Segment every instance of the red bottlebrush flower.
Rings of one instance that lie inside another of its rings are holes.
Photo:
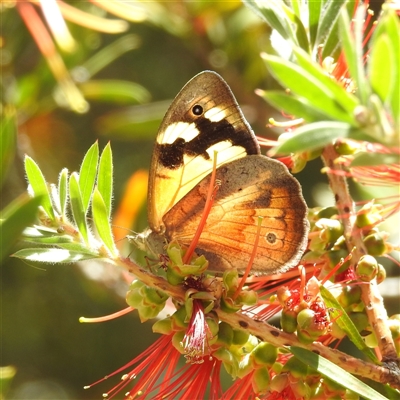
[[[210,358],[206,357],[201,364],[188,364],[177,370],[177,366],[180,354],[172,344],[172,335],[165,335],[160,338],[144,352],[126,365],[101,380],[102,381],[121,372],[125,369],[137,364],[130,372],[122,376],[122,381],[109,391],[103,395],[104,398],[111,399],[127,386],[134,382],[134,386],[125,395],[125,400],[151,398],[155,400],[180,398],[185,399],[205,398],[206,391],[210,399],[216,399],[221,398],[222,392],[220,381],[220,375],[221,361],[214,358]],[[97,382],[85,388],[89,388],[100,381]]]
[[[182,345],[184,349],[184,353],[188,363],[195,364],[199,364],[203,363],[206,356],[211,354],[211,350],[208,341],[212,336],[212,334],[205,318],[203,306],[201,300],[193,300],[193,308],[188,328],[182,341]]]

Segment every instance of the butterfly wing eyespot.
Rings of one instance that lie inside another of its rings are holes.
[[[233,161],[217,171],[217,177],[222,183],[216,196],[205,226],[199,240],[196,253],[205,255],[209,262],[209,270],[219,272],[231,268],[235,268],[244,272],[253,249],[257,233],[258,217],[263,216],[256,255],[251,272],[261,274],[271,274],[285,271],[298,263],[307,245],[308,222],[306,217],[307,208],[301,193],[299,184],[282,163],[260,155],[248,157]],[[175,239],[184,244],[190,243],[203,209],[206,189],[210,178],[206,177],[189,193],[165,215],[164,220],[169,241]]]
[[[203,113],[203,107],[201,105],[197,104],[192,107],[192,111],[193,115],[197,116],[201,116]]]
[[[226,163],[249,155],[261,153],[255,136],[243,115],[233,95],[225,81],[216,73],[209,71],[204,71],[188,82],[174,100],[165,116],[158,133],[152,159],[149,177],[148,208],[149,227],[156,232],[160,232],[164,229],[162,217],[206,176],[212,171],[214,150],[218,152],[218,159],[217,168]]]

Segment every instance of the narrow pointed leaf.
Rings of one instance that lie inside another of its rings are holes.
[[[329,121],[323,122],[315,122],[296,129],[295,135],[273,149],[272,148],[268,155],[286,154],[318,149],[322,148],[333,141],[338,138],[345,138],[350,136],[352,131],[351,126],[345,123]]]
[[[310,57],[307,53],[300,49],[294,49],[295,54],[299,65],[307,71],[317,79],[328,90],[331,95],[343,110],[352,115],[356,106],[359,105],[359,101],[356,96],[346,91],[346,89],[340,84],[327,75],[325,71],[319,65],[312,61]]]
[[[322,0],[316,0],[314,1],[308,1],[309,25],[310,44],[312,48],[313,47],[316,41],[317,34],[318,30],[322,5]]]
[[[359,380],[346,371],[330,361],[309,350],[291,345],[290,350],[293,355],[308,366],[316,370],[327,378],[332,380],[358,394],[364,398],[370,400],[389,400],[369,386]]]
[[[322,286],[321,285],[320,290],[321,294],[327,307],[331,309],[331,315],[335,320],[339,327],[346,333],[348,337],[355,345],[359,349],[375,363],[379,362],[375,354],[365,343],[353,322],[340,304],[330,292],[329,290]]]
[[[300,66],[277,57],[263,54],[263,58],[265,59],[267,66],[270,71],[283,87],[288,89],[297,95],[306,99],[309,103],[313,105],[315,109],[328,115],[334,119],[356,125],[354,115],[343,108],[337,101],[334,93],[329,86],[322,82],[312,74]]]
[[[98,251],[93,249],[88,249],[87,246],[81,243],[73,242],[65,242],[61,243],[58,243],[57,246],[63,249],[69,250],[74,252],[77,253],[81,253],[86,255],[87,257],[92,256],[92,258],[100,258],[100,255]]]
[[[24,229],[35,221],[39,206],[42,204],[42,197],[40,196],[32,198],[25,194],[15,200],[4,209],[1,215],[0,224],[0,261],[4,259],[8,254],[11,248],[20,237]]]
[[[308,122],[314,122],[323,120],[327,120],[331,119],[328,115],[324,114],[323,111],[316,110],[306,99],[293,95],[288,94],[282,91],[267,91],[263,92],[259,92],[264,99],[278,110],[283,111],[287,114],[294,116],[297,118],[302,118]]]
[[[120,104],[133,104],[149,102],[151,100],[151,96],[147,89],[136,83],[128,81],[118,80],[92,80],[84,82],[80,86],[80,88],[87,99],[93,99],[97,101],[105,101]]]
[[[298,46],[304,50],[304,51],[309,52],[310,50],[310,44],[309,42],[307,33],[305,28],[301,20],[297,14],[291,9],[287,6],[286,5],[282,5],[282,7],[289,19],[294,25],[295,23],[295,33],[297,40]],[[292,2],[292,6],[298,3],[296,2]]]
[[[116,256],[117,252],[112,235],[111,226],[107,209],[101,194],[97,188],[95,188],[93,197],[92,210],[94,223],[97,231],[101,239],[111,254],[112,256]]]
[[[36,197],[37,196],[41,196],[42,201],[41,205],[46,213],[50,219],[54,220],[55,216],[47,184],[41,171],[37,164],[29,156],[25,156],[25,169],[27,176],[29,182]]]
[[[331,34],[333,29],[335,25],[335,21],[337,20],[342,6],[346,0],[334,0],[336,1],[325,2],[326,6],[319,19],[316,43],[317,45],[325,42],[327,37]],[[316,18],[316,16],[313,17]]]
[[[99,154],[99,150],[97,140],[90,148],[85,155],[80,169],[79,176],[79,186],[82,197],[82,200],[85,213],[87,212],[92,194],[93,189],[95,182],[98,162]]]
[[[351,76],[354,81],[357,88],[356,94],[363,105],[367,105],[368,91],[368,86],[365,78],[365,74],[363,64],[363,57],[362,40],[363,30],[362,28],[364,15],[363,8],[359,8],[356,13],[354,28],[354,35],[352,32],[350,21],[347,11],[343,8],[339,18],[340,36],[346,60]]]
[[[290,39],[296,44],[296,39],[293,31],[291,27],[291,23],[289,19],[285,14],[282,6],[282,2],[278,0],[271,0],[267,1],[259,0],[244,0],[244,3],[264,20],[274,29],[285,39]]]
[[[104,149],[101,156],[99,165],[99,169],[97,181],[97,185],[99,192],[100,192],[106,207],[108,219],[110,217],[111,211],[112,200],[113,190],[113,176],[112,153],[110,144],[108,143]]]
[[[88,229],[86,221],[86,216],[79,185],[79,179],[77,173],[73,173],[70,178],[69,185],[69,193],[70,201],[72,212],[75,222],[82,237],[86,244],[88,245],[89,243]]]
[[[400,89],[399,91],[400,83],[400,25],[397,14],[392,10],[385,19],[386,23],[386,30],[387,30],[393,57],[391,60],[392,64],[390,80],[391,80],[391,89],[388,103],[390,104],[392,113],[393,120],[395,121],[395,129],[400,130]]]
[[[0,120],[0,138],[1,142],[0,151],[0,187],[1,187],[7,175],[10,166],[14,158],[16,147],[16,110],[11,107],[5,107],[3,106],[1,119]]]
[[[58,188],[58,192],[60,201],[60,208],[61,216],[65,218],[65,214],[68,198],[68,169],[64,168],[61,172],[59,176]]]
[[[20,250],[13,254],[13,258],[14,257],[30,261],[48,263],[70,263],[96,258],[92,253],[85,253],[77,251],[64,249],[48,248],[28,248]]]
[[[63,243],[69,243],[73,241],[72,237],[68,235],[54,235],[54,236],[32,237],[23,237],[24,242],[39,244],[53,245],[57,245]]]

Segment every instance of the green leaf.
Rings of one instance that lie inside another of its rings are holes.
[[[26,193],[15,200],[4,209],[1,216],[0,225],[0,262],[8,255],[11,248],[20,237],[25,227],[31,224],[35,221],[39,206],[41,205],[43,200],[41,196],[31,198]]]
[[[322,0],[316,0],[314,1],[308,1],[309,23],[309,27],[310,43],[311,47],[314,47],[316,40],[319,24],[322,5]]]
[[[28,248],[17,251],[13,256],[14,257],[30,261],[48,263],[71,263],[89,259],[98,258],[91,253],[87,253],[76,251],[64,249],[48,248]]]
[[[378,95],[383,102],[387,101],[390,92],[390,88],[392,72],[394,54],[392,54],[392,50],[390,44],[390,38],[385,34],[377,38],[371,48],[370,57],[368,65],[369,73],[369,78],[372,88]]]
[[[67,204],[68,196],[68,169],[64,168],[61,172],[59,176],[58,187],[58,192],[60,203],[60,209],[61,215],[64,219]]]
[[[74,252],[75,253],[79,253],[83,254],[88,257],[92,255],[92,258],[100,258],[100,255],[98,251],[92,249],[88,249],[87,246],[81,243],[71,242],[66,242],[62,243],[58,243],[57,246],[63,249],[69,250]]]
[[[284,11],[290,20],[295,26],[296,27],[295,32],[297,40],[298,46],[307,52],[310,52],[310,45],[307,34],[306,30],[301,20],[297,14],[291,9],[287,6],[286,5],[282,5]],[[298,3],[296,2],[292,2],[292,6]]]
[[[379,361],[374,353],[365,343],[353,322],[348,315],[344,309],[340,304],[330,292],[330,291],[323,286],[321,286],[320,289],[321,296],[322,296],[326,305],[330,310],[331,317],[335,320],[338,326],[346,333],[348,337],[355,345],[359,349],[375,363],[379,363]]]
[[[98,142],[96,141],[90,148],[85,155],[80,169],[79,176],[79,186],[82,197],[83,206],[85,214],[87,212],[95,183],[99,154]]]
[[[100,192],[105,204],[108,218],[109,218],[111,214],[111,210],[113,191],[113,176],[112,153],[110,143],[108,143],[103,151],[100,159],[98,175],[97,180],[97,185],[99,192]]]
[[[358,7],[354,20],[354,33],[353,35],[349,17],[346,9],[343,9],[339,17],[340,36],[346,60],[352,79],[353,79],[357,89],[356,94],[363,105],[367,105],[367,100],[369,96],[369,87],[366,80],[363,63],[364,58],[363,55],[363,48],[362,44],[363,38],[363,23],[365,15],[363,7]]]
[[[14,158],[16,147],[16,112],[14,107],[8,107],[4,106],[0,123],[0,187],[2,186],[4,181],[6,177],[10,166]]]
[[[130,104],[145,103],[151,100],[151,96],[149,91],[139,84],[133,82],[120,80],[91,80],[80,84],[80,88],[86,99],[93,99],[97,101],[105,101],[120,104]]]
[[[298,118],[303,118],[305,121],[310,122],[319,121],[323,120],[330,119],[330,117],[322,112],[315,109],[307,100],[294,95],[287,94],[282,91],[260,91],[260,90],[256,92],[261,95],[265,100],[279,110],[283,111],[287,114],[292,115]]]
[[[88,226],[87,228],[86,216],[81,193],[79,185],[79,179],[78,174],[74,172],[71,175],[69,182],[69,194],[72,212],[75,222],[82,237],[85,243],[89,246]]]
[[[95,188],[93,197],[92,210],[94,223],[97,231],[101,239],[113,257],[117,257],[118,252],[115,246],[112,234],[108,211],[105,204],[101,194],[97,188]]]
[[[69,243],[73,241],[72,237],[68,235],[54,235],[54,236],[32,237],[23,236],[23,238],[22,238],[25,242],[38,244],[57,245],[63,243]]]
[[[327,378],[332,380],[344,387],[358,394],[364,398],[370,400],[388,400],[369,386],[359,380],[346,371],[330,361],[309,350],[298,347],[292,346],[290,348],[291,353],[301,361],[310,367],[316,370]]]
[[[336,99],[336,92],[333,92],[330,85],[326,85],[324,81],[322,81],[306,70],[302,67],[293,63],[288,62],[278,57],[264,54],[262,56],[265,60],[268,68],[281,85],[302,98],[306,99],[317,110],[329,116],[334,119],[356,125],[356,122],[353,114],[347,110],[343,109],[343,107]],[[346,97],[342,96],[339,101],[343,101]]]
[[[103,69],[114,61],[119,57],[125,53],[134,49],[138,48],[140,44],[140,40],[138,36],[133,34],[128,34],[114,41],[114,42],[103,48],[99,51],[82,65],[82,69],[85,73],[85,78],[87,79],[94,75]]]
[[[400,89],[399,91],[400,83],[400,24],[397,16],[393,9],[389,13],[387,25],[387,29],[389,36],[391,40],[391,47],[394,55],[391,79],[391,84],[390,103],[392,112],[392,116],[395,122],[395,128],[399,133],[400,129]]]
[[[294,52],[299,65],[306,70],[317,79],[325,88],[335,100],[343,110],[352,115],[354,111],[355,107],[359,105],[359,100],[352,94],[346,91],[346,89],[340,84],[327,75],[325,71],[317,64],[313,62],[309,55],[300,49],[294,49]]]
[[[285,39],[289,39],[297,44],[297,41],[295,35],[291,26],[291,22],[283,10],[283,2],[279,0],[271,0],[267,1],[259,0],[244,0],[244,3],[264,20],[274,29]]]
[[[400,164],[400,155],[392,153],[391,154],[375,153],[360,153],[355,155],[355,157],[351,163],[351,167],[375,166],[380,165]]]
[[[50,219],[54,220],[55,216],[47,184],[41,171],[37,164],[29,156],[25,156],[25,170],[29,182],[36,197],[37,196],[41,196],[42,201],[41,205],[46,213]]]
[[[346,123],[338,122],[323,121],[309,124],[296,129],[294,136],[288,139],[283,143],[272,149],[269,153],[270,155],[283,154],[313,150],[322,148],[336,139],[349,137],[352,131],[352,127]]]
[[[322,14],[319,17],[318,28],[317,32],[316,45],[323,44],[332,33],[339,15],[342,6],[346,0],[337,0],[325,2]],[[314,15],[314,19],[317,18],[317,15]]]

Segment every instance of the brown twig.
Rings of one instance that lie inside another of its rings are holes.
[[[386,310],[383,303],[383,299],[374,280],[369,283],[365,283],[360,286],[362,293],[362,300],[365,305],[365,309],[372,329],[376,337],[383,362],[387,363],[392,368],[397,369],[397,374],[400,374],[396,352],[392,336],[387,323],[388,318]],[[348,251],[352,253],[351,265],[355,268],[361,256],[367,254],[363,241],[362,231],[355,225],[356,217],[356,213],[354,203],[349,192],[346,178],[341,174],[332,173],[328,175],[331,189],[334,194],[337,207],[339,211],[339,216],[343,225],[345,238]],[[332,144],[325,148],[322,158],[327,167],[332,170],[342,170],[342,166],[334,162],[338,156]]]

